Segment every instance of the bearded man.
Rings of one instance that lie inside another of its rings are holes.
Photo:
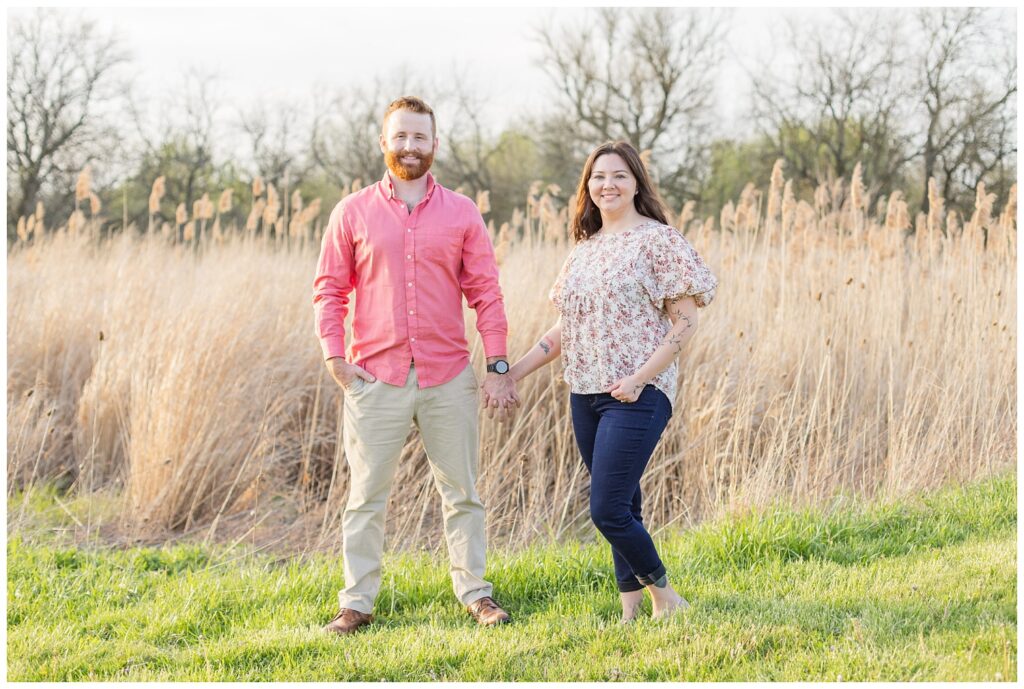
[[[476,490],[478,463],[478,382],[470,363],[462,306],[463,295],[475,314],[488,366],[481,389],[488,414],[507,420],[519,404],[514,382],[507,374],[507,325],[493,247],[482,218],[473,201],[438,184],[429,171],[439,144],[433,110],[419,98],[405,96],[391,103],[385,112],[379,143],[388,169],[380,181],[341,200],[333,210],[324,235],[314,283],[315,328],[329,372],[344,392],[344,448],[350,471],[349,496],[342,519],[344,587],[339,594],[339,611],[324,630],[347,635],[372,622],[373,605],[380,586],[386,503],[399,458],[412,424],[418,428],[443,505],[444,528],[455,595],[479,623],[489,626],[507,621],[510,617],[493,599],[492,585],[485,580],[485,514]],[[353,290],[356,297],[347,357],[344,322]]]

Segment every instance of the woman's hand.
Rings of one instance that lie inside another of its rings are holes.
[[[666,369],[679,354],[684,346],[692,336],[696,329],[698,319],[696,302],[692,296],[682,296],[665,300],[668,316],[673,325],[648,361],[631,376],[625,377],[617,381],[605,391],[611,393],[614,398],[622,402],[629,403],[636,401],[647,383]]]
[[[636,401],[642,392],[648,381],[642,379],[638,375],[634,375],[621,378],[610,386],[606,391],[612,395],[612,397],[623,403],[632,403]]]

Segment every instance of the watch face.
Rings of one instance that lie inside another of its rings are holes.
[[[494,369],[496,373],[502,374],[506,374],[509,370],[509,366],[508,361],[500,360],[494,364]]]

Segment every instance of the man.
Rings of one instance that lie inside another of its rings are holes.
[[[428,171],[438,148],[434,112],[420,99],[406,96],[391,103],[385,113],[379,142],[388,169],[380,181],[343,199],[333,210],[324,236],[314,286],[316,330],[330,374],[344,390],[344,446],[350,470],[350,489],[342,525],[345,587],[339,594],[340,611],[324,630],[346,635],[372,622],[372,607],[381,583],[380,563],[384,539],[385,506],[400,454],[412,423],[418,427],[443,504],[444,527],[455,594],[476,620],[485,626],[506,622],[510,616],[492,599],[492,585],[485,580],[485,519],[475,486],[478,466],[478,384],[470,363],[462,307],[463,294],[475,312],[488,366],[482,387],[489,414],[508,419],[519,402],[506,359],[507,325],[492,244],[479,212],[472,201],[439,185]],[[346,361],[344,323],[351,291],[356,293],[350,356]]]

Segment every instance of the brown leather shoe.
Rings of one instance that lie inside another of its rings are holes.
[[[370,624],[373,620],[372,614],[366,614],[353,609],[341,608],[338,613],[323,629],[340,635],[345,635],[354,633],[361,627]]]
[[[482,625],[487,626],[492,626],[508,622],[511,617],[490,597],[483,597],[470,604],[467,608],[468,611],[475,620]]]

